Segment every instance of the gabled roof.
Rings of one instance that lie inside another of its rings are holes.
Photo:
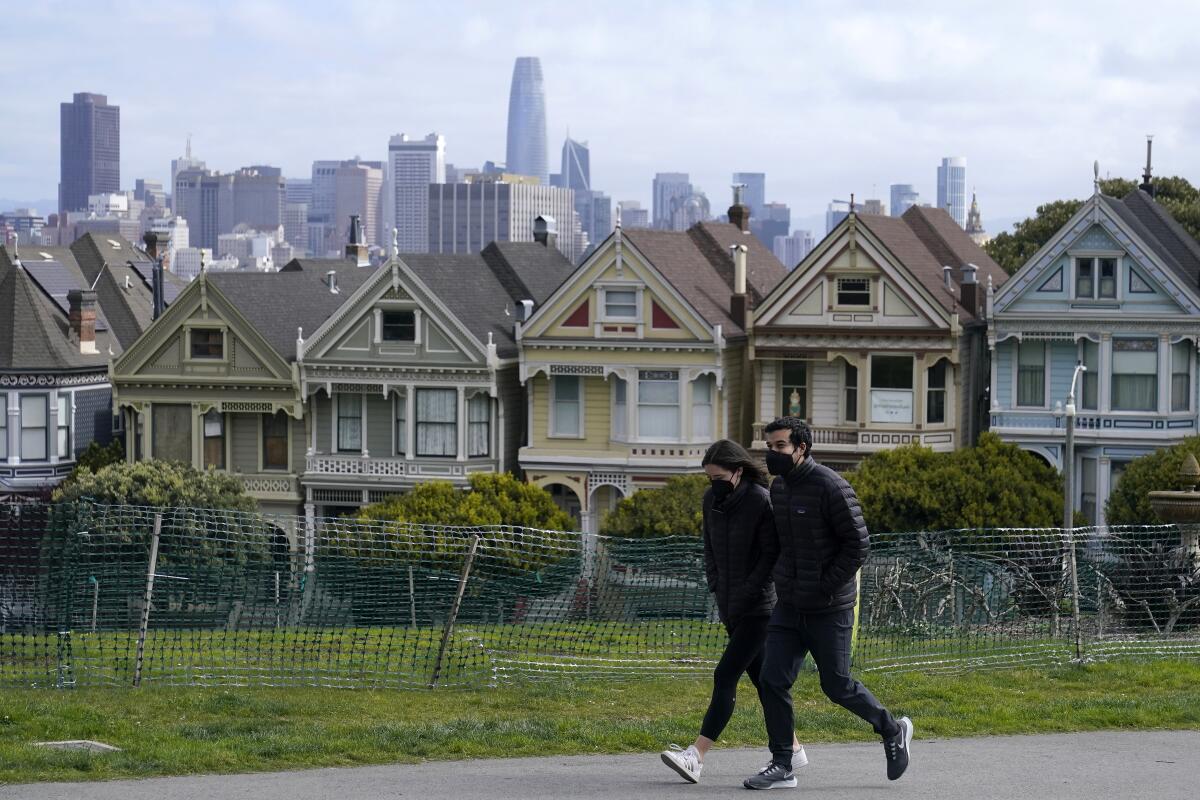
[[[80,352],[78,343],[71,340],[67,314],[28,270],[15,264],[13,256],[4,246],[0,246],[0,369],[25,371],[52,370],[106,369],[110,349],[119,354],[121,346],[106,329],[96,331],[97,354],[85,354]],[[63,278],[74,282],[75,288],[86,289],[88,285],[68,249],[39,247],[21,258],[36,264],[44,251],[64,268]]]
[[[358,267],[345,259],[294,259],[278,272],[207,272],[205,279],[219,290],[285,361],[294,361],[298,328],[303,328],[306,336],[314,332],[373,274],[373,270]],[[336,271],[337,293],[331,292],[325,281],[329,270]]]
[[[622,235],[636,247],[663,276],[710,325],[721,325],[725,335],[739,335],[745,332],[730,316],[730,303],[733,287],[733,263],[729,248],[733,243],[747,246],[747,284],[756,305],[787,275],[787,269],[752,235],[748,235],[732,224],[714,223],[699,223],[685,232],[642,229],[623,230]]]
[[[871,232],[943,308],[969,319],[974,318],[974,314],[960,303],[961,293],[962,267],[972,263],[978,268],[977,277],[981,291],[985,291],[989,276],[997,289],[1008,278],[1007,273],[970,238],[943,209],[913,206],[899,218],[873,214],[855,214],[856,222]],[[946,290],[944,266],[951,266],[952,291]]]
[[[153,321],[153,300],[151,288],[147,278],[151,274],[152,262],[148,255],[119,235],[95,234],[89,232],[74,242],[69,248],[85,279],[94,285],[99,303],[115,337],[123,347],[129,347]],[[167,297],[174,297],[186,284],[167,271],[163,279],[173,286]],[[136,267],[128,266],[131,260]]]
[[[1200,246],[1166,210],[1141,189],[1135,189],[1119,200],[1099,194],[1097,199],[1134,230],[1138,235],[1186,285],[1194,289],[1200,286]]]
[[[483,346],[492,332],[499,357],[511,357],[517,354],[514,326],[522,300],[529,299],[540,305],[574,272],[574,265],[557,250],[538,243],[498,243],[492,242],[479,254],[402,254],[400,258]]]

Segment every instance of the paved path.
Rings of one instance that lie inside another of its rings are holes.
[[[944,800],[983,798],[990,800],[1101,800],[1105,798],[1195,799],[1200,781],[1200,732],[1130,732],[914,741],[912,767],[896,784],[886,781],[881,745],[818,745],[807,748],[811,764],[799,771],[800,789],[770,795],[838,800],[849,798]],[[0,787],[2,800],[288,800],[377,800],[381,798],[523,800],[570,798],[594,799],[744,797],[741,780],[763,764],[763,750],[713,750],[699,785],[682,783],[660,762],[656,754],[535,758],[309,770],[267,774],[166,778],[81,784],[36,784]]]

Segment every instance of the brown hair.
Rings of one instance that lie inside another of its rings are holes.
[[[726,439],[722,439],[713,443],[707,450],[702,460],[702,465],[714,464],[725,468],[731,471],[742,470],[743,479],[767,487],[767,479],[763,471],[746,449],[736,442]]]

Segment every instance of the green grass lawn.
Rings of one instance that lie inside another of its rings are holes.
[[[235,772],[475,757],[656,751],[670,742],[687,743],[695,736],[708,699],[709,681],[690,676],[675,680],[652,679],[617,683],[555,681],[497,688],[420,690],[347,690],[304,688],[207,689],[159,687],[73,690],[7,689],[0,692],[0,782],[96,779],[205,772]],[[955,675],[896,674],[863,676],[866,683],[892,710],[913,716],[918,738],[1129,728],[1200,728],[1200,663],[1193,661],[1120,662],[1080,667],[1006,670]],[[803,743],[870,740],[873,736],[864,724],[823,697],[812,672],[804,672],[796,688],[798,734]],[[719,745],[754,746],[765,742],[761,714],[751,686],[744,680],[739,708]],[[31,741],[95,738],[122,747],[124,752],[98,756],[33,748]]]

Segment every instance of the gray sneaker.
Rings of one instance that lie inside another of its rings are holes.
[[[887,778],[893,781],[898,779],[904,774],[909,764],[910,747],[913,734],[913,725],[909,717],[902,717],[898,722],[900,730],[894,737],[884,740],[885,753],[887,764]]]
[[[765,768],[755,775],[745,780],[743,784],[746,789],[796,788],[797,780],[792,770],[772,761]]]

